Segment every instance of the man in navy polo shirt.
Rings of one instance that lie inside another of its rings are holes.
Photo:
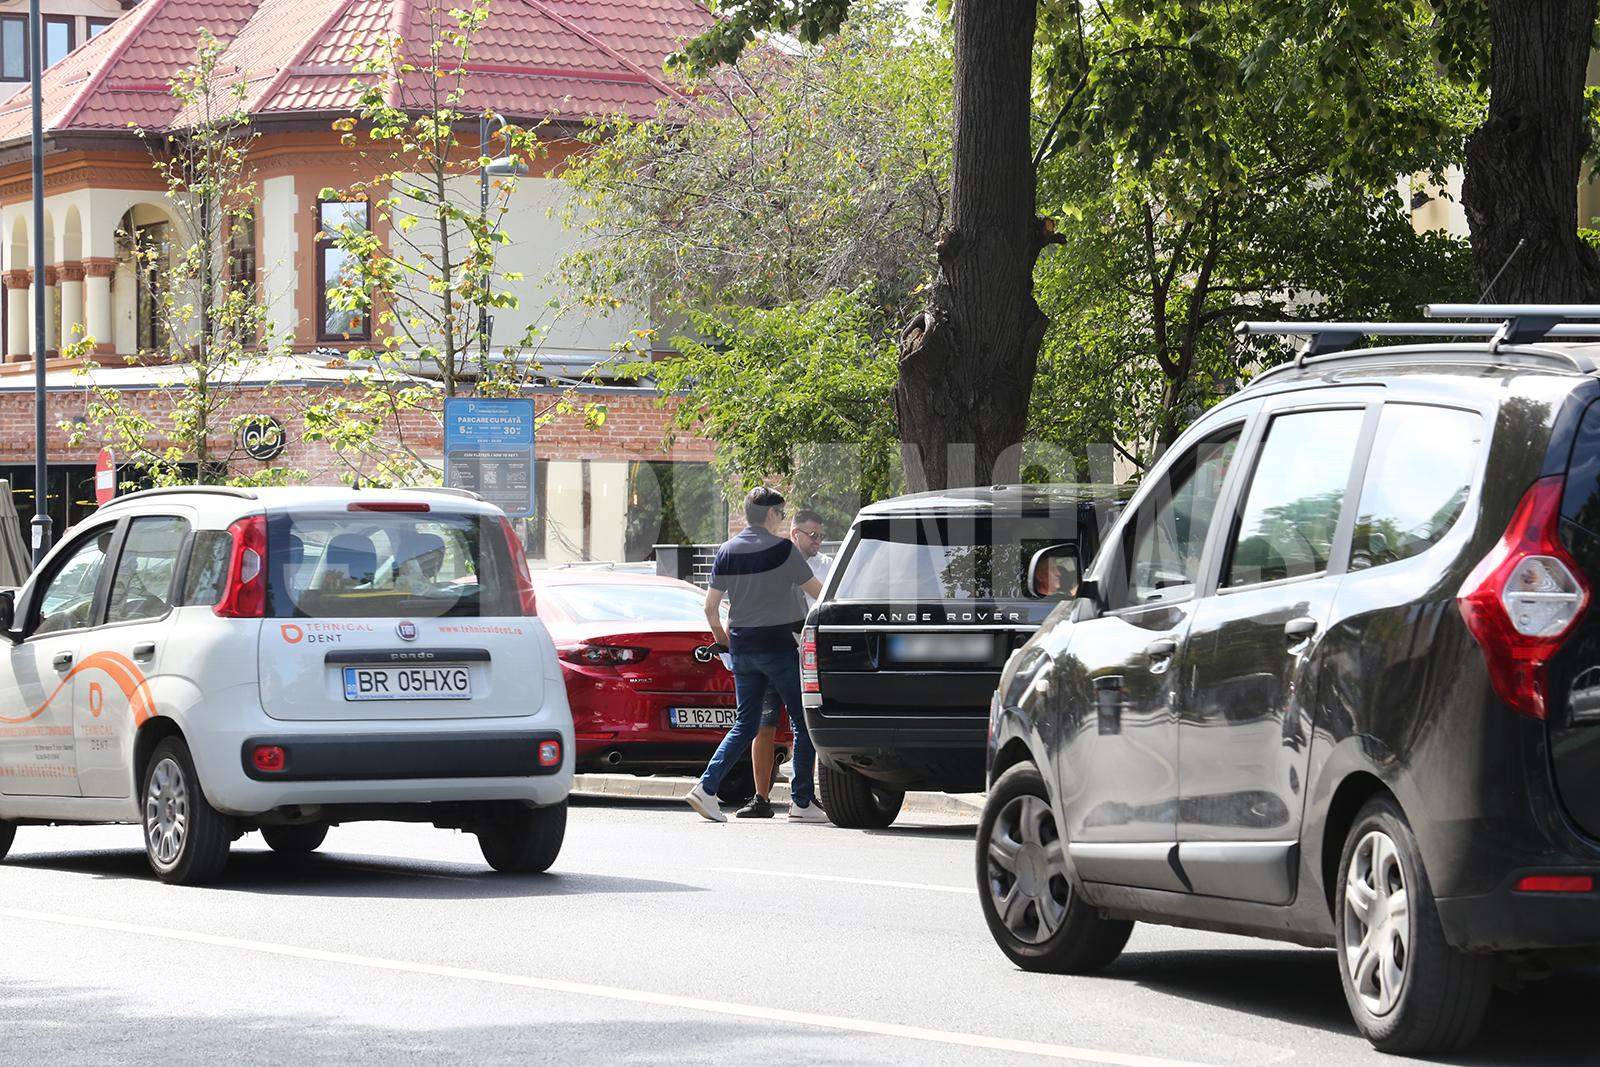
[[[758,730],[764,699],[770,687],[789,711],[795,742],[789,818],[806,822],[824,822],[828,819],[815,802],[813,781],[815,754],[802,713],[799,661],[793,633],[804,620],[796,588],[815,599],[822,587],[802,553],[783,532],[784,498],[775,490],[757,487],[745,498],[746,529],[720,546],[714,560],[704,612],[714,637],[731,653],[737,708],[735,725],[728,731],[698,782],[685,799],[694,810],[710,821],[727,821],[715,797],[728,771],[745,755]],[[728,627],[723,625],[719,607],[725,596],[729,602]]]

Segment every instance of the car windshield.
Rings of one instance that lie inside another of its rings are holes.
[[[704,593],[691,587],[642,583],[637,584],[607,583],[552,585],[540,590],[539,597],[551,600],[577,623],[593,623],[619,621],[704,623]]]
[[[499,616],[520,614],[504,537],[493,517],[434,512],[424,513],[280,513],[269,516],[268,551],[268,590],[270,610],[275,617],[350,618],[392,617]]]
[[[1071,508],[1059,516],[1004,519],[953,517],[911,517],[862,521],[838,566],[842,571],[833,595],[839,599],[895,601],[1010,599],[1036,595],[1027,572],[1034,554],[1042,549],[1078,541],[1077,511]],[[1049,591],[1048,598],[1070,596],[1072,589],[1058,586]]]

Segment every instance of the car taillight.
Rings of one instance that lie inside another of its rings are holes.
[[[431,511],[429,503],[417,501],[378,500],[374,501],[357,501],[347,504],[347,511],[352,512],[415,513],[426,513]]]
[[[278,773],[284,771],[287,765],[286,752],[280,745],[258,745],[252,750],[251,757],[253,766],[259,771],[265,773]]]
[[[1523,496],[1501,540],[1469,575],[1457,598],[1467,625],[1484,654],[1492,687],[1500,699],[1520,714],[1542,719],[1546,716],[1545,667],[1585,610],[1590,596],[1580,569],[1558,538],[1564,476],[1556,475],[1538,479]]]
[[[265,566],[267,547],[267,521],[265,515],[253,515],[237,520],[227,528],[232,544],[222,594],[212,609],[217,616],[231,618],[264,618],[266,606],[266,583]]]
[[[499,523],[512,564],[513,578],[516,584],[519,604],[523,614],[527,616],[536,615],[536,598],[523,545],[509,519],[501,515]]]
[[[649,649],[630,646],[620,646],[586,643],[578,643],[557,648],[558,656],[566,661],[589,666],[612,666],[639,662],[647,656]]]
[[[556,740],[549,740],[538,743],[538,762],[541,767],[558,767],[562,761],[561,742]]]
[[[802,634],[801,655],[801,673],[802,693],[820,694],[820,684],[817,660],[816,632],[814,627],[805,627]]]

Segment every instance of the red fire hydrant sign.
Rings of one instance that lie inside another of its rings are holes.
[[[97,505],[105,505],[115,498],[117,487],[115,461],[113,451],[109,448],[102,448],[98,453],[95,470],[95,495]]]

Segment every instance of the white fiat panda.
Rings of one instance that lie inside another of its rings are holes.
[[[0,594],[0,855],[8,850],[19,825],[138,822],[156,875],[169,882],[201,884],[223,871],[232,840],[258,829],[276,852],[303,853],[319,846],[330,825],[357,820],[413,820],[475,833],[489,866],[501,871],[545,871],[563,842],[572,773],[572,722],[555,649],[538,618],[523,550],[504,513],[470,494],[444,490],[244,489],[195,487],[139,492],[117,499],[68,532],[21,589]]]

